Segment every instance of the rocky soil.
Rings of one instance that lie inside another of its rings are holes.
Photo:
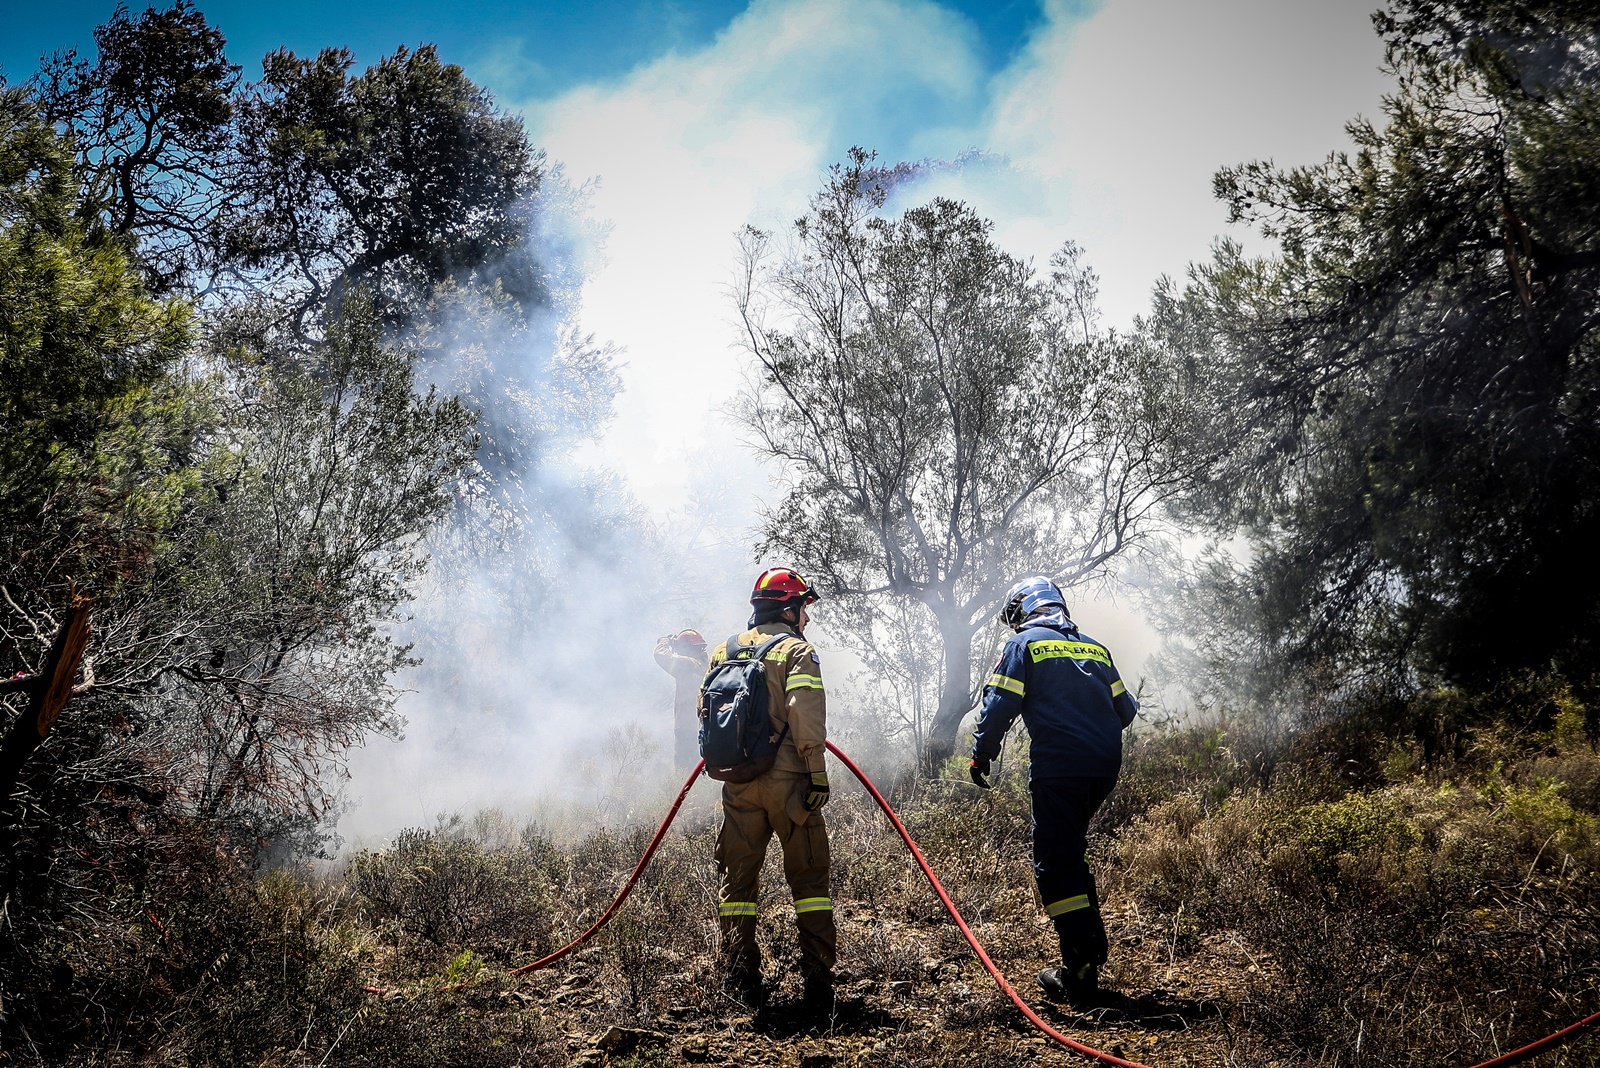
[[[662,953],[649,997],[635,1002],[606,973],[607,945],[596,945],[518,981],[485,975],[460,992],[459,1012],[502,1017],[505,1033],[526,1042],[523,1062],[588,1068],[688,1064],[824,1068],[836,1066],[1059,1065],[1088,1063],[1036,1030],[999,990],[951,923],[941,915],[889,920],[864,909],[840,909],[841,974],[833,1013],[820,1015],[803,1006],[792,946],[774,909],[762,922],[769,949],[765,1003],[754,1007],[722,992],[712,957]],[[1184,925],[1144,918],[1134,904],[1111,900],[1106,910],[1115,948],[1103,982],[1114,994],[1108,1007],[1082,1013],[1043,1000],[1032,976],[1049,961],[1050,927],[1041,919],[1021,938],[1000,938],[999,962],[1024,998],[1053,1026],[1076,1040],[1124,1058],[1157,1066],[1236,1065],[1247,1043],[1240,1023],[1252,998],[1270,996],[1271,968],[1228,935],[1199,936]],[[935,945],[939,952],[908,964],[899,972],[866,974],[857,947]],[[1271,1050],[1257,1049],[1249,1059],[1252,1064],[1272,1064]],[[390,1000],[416,996],[398,988],[385,993]]]

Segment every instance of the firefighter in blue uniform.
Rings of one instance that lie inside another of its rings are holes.
[[[1036,576],[1020,580],[1009,592],[998,618],[1014,630],[987,682],[974,737],[970,776],[977,785],[988,790],[991,762],[999,755],[1002,739],[1019,714],[1030,733],[1033,862],[1039,892],[1058,934],[1062,964],[1039,972],[1038,981],[1048,995],[1087,1008],[1101,1000],[1097,969],[1107,960],[1109,946],[1092,875],[1085,859],[1088,824],[1113,787],[1121,767],[1121,732],[1133,721],[1138,705],[1122,681],[1106,648],[1077,630],[1060,589],[1048,577]]]

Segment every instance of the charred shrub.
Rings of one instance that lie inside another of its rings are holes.
[[[554,918],[550,875],[537,850],[525,848],[490,850],[466,836],[412,829],[398,835],[392,848],[382,852],[362,852],[351,860],[347,880],[370,923],[437,948],[471,947],[498,960],[507,960],[521,950],[543,951],[550,948]]]
[[[273,871],[222,899],[228,906],[213,913],[214,937],[188,987],[176,996],[170,1043],[196,1063],[257,1063],[273,1050],[298,1043],[304,1048],[325,1049],[335,1042],[343,1024],[361,1012],[369,999],[362,989],[362,967],[371,961],[374,943],[369,933],[356,923],[339,895],[326,892],[299,869]]]
[[[435,1068],[441,1064],[466,1068],[511,1068],[522,1065],[563,1063],[566,1049],[563,1037],[534,1015],[511,1011],[497,992],[472,990],[432,997],[369,999],[337,1023],[349,1029],[306,1061],[289,1056],[267,1063],[316,1065],[321,1062],[353,1068]]]
[[[636,1021],[648,1018],[657,1007],[655,1003],[665,978],[683,965],[684,955],[669,947],[672,924],[672,909],[663,894],[649,888],[634,891],[628,908],[617,914],[602,935],[605,952],[602,961],[608,982],[622,994],[623,1006]]]

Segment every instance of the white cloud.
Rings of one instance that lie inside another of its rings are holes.
[[[734,273],[735,234],[745,223],[781,224],[798,215],[825,170],[848,146],[911,107],[933,116],[972,100],[982,87],[968,24],[943,9],[920,0],[773,0],[754,4],[705,49],[686,55],[670,54],[632,72],[616,84],[586,87],[524,109],[533,135],[573,177],[598,176],[592,211],[611,224],[604,267],[589,280],[584,293],[585,325],[627,352],[617,421],[592,458],[622,470],[644,502],[661,509],[680,499],[692,476],[690,457],[729,432],[715,413],[740,381],[728,288]]]
[[[1220,166],[1269,158],[1283,165],[1314,163],[1347,143],[1342,126],[1358,114],[1376,115],[1384,87],[1382,45],[1369,23],[1375,0],[1228,0],[1203,4],[1173,0],[1112,0],[1088,20],[1079,20],[1054,0],[1045,23],[1009,70],[996,79],[992,118],[982,143],[1039,177],[1044,193],[1030,205],[997,206],[1001,237],[1018,250],[1040,256],[1068,236],[1081,242],[1102,275],[1108,316],[1123,323],[1147,306],[1150,285],[1160,274],[1179,274],[1188,262],[1205,257],[1210,242],[1225,229],[1225,209],[1212,195],[1211,177]]]

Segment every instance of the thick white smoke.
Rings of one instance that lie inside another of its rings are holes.
[[[742,623],[757,499],[768,494],[767,475],[715,412],[735,368],[727,302],[714,291],[731,277],[734,232],[747,221],[775,229],[796,216],[828,165],[857,141],[907,156],[954,156],[973,144],[1004,154],[1011,164],[939,171],[904,196],[956,195],[995,220],[1001,245],[1041,261],[1068,235],[1079,239],[1104,278],[1107,324],[1124,326],[1146,304],[1151,281],[1201,256],[1223,223],[1208,181],[1215,167],[1256,157],[1309,162],[1337,140],[1340,123],[1377,103],[1381,50],[1361,4],[1244,0],[1204,10],[1126,0],[1086,8],[1054,2],[1006,69],[986,80],[958,17],[917,0],[784,0],[752,6],[708,47],[647,62],[614,83],[578,87],[553,100],[523,102],[535,138],[580,171],[606,177],[595,205],[617,224],[617,263],[602,271],[575,192],[550,183],[536,255],[551,273],[550,314],[512,344],[489,330],[481,345],[455,344],[459,380],[478,380],[495,403],[524,403],[526,418],[501,421],[528,430],[526,496],[509,511],[502,550],[437,566],[417,606],[416,642],[428,664],[408,680],[406,740],[376,739],[355,757],[342,833],[353,841],[484,804],[604,803],[611,766],[643,748],[611,734],[635,726],[664,774],[671,681],[648,656],[655,636],[693,625],[715,642]],[[1134,678],[1159,643],[1132,597],[1076,602],[1073,613]],[[589,315],[639,363],[622,376],[636,385],[615,407],[627,422],[597,436],[594,402],[611,412],[609,387],[586,379],[577,292],[589,280]],[[829,646],[825,606],[815,624],[839,724],[877,714],[849,703],[842,685],[852,668]],[[937,120],[904,127],[906,92],[936,103]],[[519,389],[493,393],[511,352]],[[1262,57],[1274,64],[1273,94],[1258,93]]]
[[[430,547],[434,558],[403,631],[423,663],[403,679],[404,738],[374,738],[351,758],[348,806],[337,827],[346,846],[376,844],[400,829],[492,807],[518,819],[624,822],[641,806],[650,810],[670,784],[671,682],[651,657],[656,636],[693,626],[717,640],[743,624],[756,496],[763,484],[754,461],[730,442],[726,465],[706,454],[681,504],[663,513],[646,514],[615,470],[627,459],[577,451],[601,432],[612,413],[620,354],[581,330],[580,287],[600,256],[603,234],[585,221],[583,195],[555,173],[544,182],[527,253],[542,271],[548,302],[530,315],[477,291],[446,294],[430,328],[415,338],[429,374],[441,390],[461,394],[483,413],[482,473]]]
[[[621,475],[632,459],[598,447],[617,387],[617,353],[581,330],[582,279],[598,265],[603,235],[585,222],[583,196],[554,176],[541,199],[531,254],[547,275],[549,304],[530,319],[466,296],[423,341],[436,382],[484,410],[484,475],[452,524],[435,539],[433,568],[419,591],[408,633],[424,663],[406,678],[404,740],[374,739],[351,760],[350,805],[338,828],[346,846],[378,844],[398,830],[494,807],[513,819],[581,827],[653,819],[682,778],[670,767],[672,682],[650,655],[656,636],[695,626],[714,644],[745,625],[749,582],[762,564],[750,555],[761,502],[779,496],[769,471],[740,443],[741,432],[721,407],[734,382],[677,412],[701,444],[688,453],[675,505],[649,510],[635,499]],[[832,734],[862,746],[864,759],[882,769],[912,758],[912,738],[858,662],[829,638],[827,604],[819,607],[811,634],[827,659]],[[1087,630],[1113,647],[1132,683],[1156,636],[1107,588],[1081,592],[1074,613]],[[894,192],[896,210],[933,194],[930,186],[953,175],[1009,173],[1006,162],[992,157],[915,169]],[[709,805],[716,792],[703,787],[697,800]]]

